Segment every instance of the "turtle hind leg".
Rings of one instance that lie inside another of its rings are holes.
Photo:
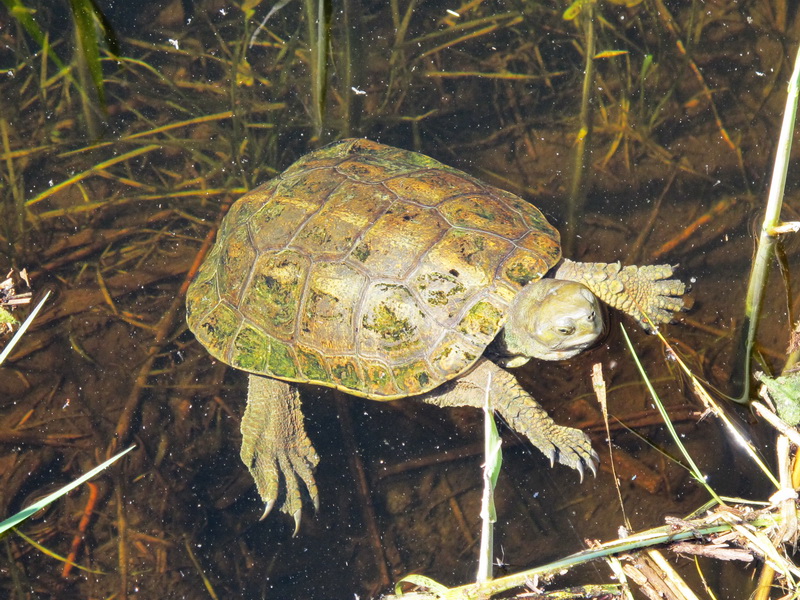
[[[585,433],[574,428],[557,425],[547,413],[516,380],[512,375],[491,361],[482,359],[472,371],[456,380],[452,381],[421,397],[425,402],[442,407],[467,406],[483,408],[488,386],[492,408],[499,413],[511,428],[525,436],[548,457],[551,463],[559,462],[577,470],[582,480],[585,466],[595,474],[598,457]]]
[[[684,306],[682,296],[685,291],[685,285],[678,279],[668,279],[673,275],[675,267],[670,265],[623,266],[619,263],[581,263],[564,259],[553,277],[579,282],[587,286],[595,295],[606,303],[630,315],[646,330],[653,330],[647,318],[655,325],[670,322],[675,312],[682,310]]]
[[[249,380],[247,406],[241,422],[242,441],[240,456],[254,478],[259,495],[265,503],[264,519],[281,495],[285,496],[280,510],[293,517],[295,522],[295,535],[299,529],[304,488],[316,509],[319,503],[317,488],[313,473],[319,459],[305,431],[299,393],[296,385],[275,379],[251,374]]]

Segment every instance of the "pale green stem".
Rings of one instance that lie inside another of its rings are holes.
[[[720,519],[715,522],[699,519],[684,528],[678,530],[673,524],[630,535],[626,538],[603,544],[598,547],[582,551],[552,563],[482,583],[470,584],[449,589],[421,575],[413,575],[406,577],[401,581],[415,584],[431,592],[417,591],[413,597],[420,599],[453,600],[479,600],[523,586],[539,577],[545,578],[592,560],[671,543],[689,540],[696,541],[701,538],[719,533],[734,531],[738,524]],[[774,530],[782,521],[781,516],[768,513],[762,513],[744,526],[767,531]],[[618,584],[608,585],[607,593],[618,591]],[[386,596],[392,600],[396,596]]]
[[[587,191],[587,181],[588,167],[586,163],[588,156],[587,150],[591,135],[592,125],[592,108],[591,103],[594,93],[594,63],[595,45],[594,22],[594,2],[587,2],[581,12],[580,18],[584,20],[586,37],[585,60],[585,65],[580,114],[580,130],[574,148],[572,176],[568,206],[568,211],[565,230],[566,234],[563,242],[565,255],[569,256],[574,255],[574,249],[578,228],[578,221],[583,210]]]
[[[491,387],[491,373],[487,379],[484,408],[485,441],[483,475],[484,483],[480,517],[482,524],[479,555],[479,564],[476,579],[477,583],[483,583],[492,579],[493,571],[493,530],[496,519],[496,508],[494,502],[494,492],[502,463],[501,439],[496,427],[489,391]]]
[[[353,90],[355,86],[353,68],[353,40],[352,29],[357,18],[352,12],[353,0],[343,0],[341,4],[342,16],[342,45],[344,56],[341,65],[343,84],[342,95],[342,125],[340,131],[343,137],[347,138],[351,136],[351,130],[353,113],[352,108]]]
[[[318,140],[323,136],[325,117],[325,107],[327,92],[327,52],[329,41],[329,12],[327,8],[327,0],[306,0],[305,4],[308,26],[312,87],[312,105],[313,137]]]
[[[743,354],[741,372],[742,394],[734,400],[741,403],[748,403],[751,383],[750,369],[751,357],[756,335],[759,315],[762,306],[767,277],[771,263],[776,239],[773,230],[779,223],[796,117],[798,96],[800,88],[800,48],[798,48],[793,72],[789,84],[785,111],[778,144],[765,214],[760,233],[757,251],[752,267],[745,304],[745,317],[740,334],[740,349]]]

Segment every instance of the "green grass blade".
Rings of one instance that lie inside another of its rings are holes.
[[[0,536],[54,501],[62,497],[83,483],[91,479],[97,475],[120,458],[132,450],[136,446],[130,446],[104,462],[74,481],[64,486],[0,523]]]
[[[104,571],[91,569],[88,568],[76,563],[46,547],[40,544],[28,536],[18,529],[14,529],[14,533],[23,539],[28,544],[42,553],[58,561],[72,566],[87,573],[97,574],[101,575],[106,573]]]
[[[704,476],[681,441],[679,436],[673,425],[665,408],[662,403],[637,355],[630,339],[624,326],[621,326],[622,332],[629,350],[640,373],[672,437],[679,449],[689,467],[689,470],[692,475],[708,492],[713,498],[721,504],[725,504],[707,483]]]
[[[87,0],[91,5],[93,13],[100,25],[107,48],[112,55],[117,56],[121,53],[119,41],[111,23],[107,18],[95,0]]]
[[[24,6],[20,0],[1,0],[9,12],[22,26],[25,30],[34,40],[47,54],[60,69],[64,69],[65,65],[53,51],[44,33],[39,27],[33,18],[33,10]]]
[[[22,324],[12,338],[0,353],[0,365],[2,364],[19,341],[47,300],[51,291],[47,291]]]
[[[106,102],[102,68],[100,57],[99,42],[95,20],[95,8],[90,0],[70,0],[70,5],[76,30],[76,39],[78,46],[79,57],[89,72],[100,106],[105,108]]]

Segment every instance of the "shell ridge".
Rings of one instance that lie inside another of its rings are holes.
[[[508,263],[516,251],[521,251],[527,253],[531,253],[528,249],[521,246],[514,241],[510,240],[512,243],[512,247],[503,257],[498,263],[493,274],[493,282],[504,281],[503,272],[506,268]],[[547,272],[546,270],[545,273],[540,274],[539,277],[533,278],[529,281],[534,281],[542,278]]]
[[[218,358],[245,371],[297,382],[312,382],[367,398],[390,399],[425,393],[469,371],[504,324],[515,297],[528,282],[543,276],[558,258],[559,236],[535,205],[426,156],[355,138],[309,153],[276,177],[278,182],[249,197],[216,242],[222,250],[208,259],[199,284],[190,294],[189,306],[206,314],[191,314],[192,327]]]
[[[316,209],[308,214],[304,220],[297,226],[292,236],[286,242],[283,249],[297,249],[297,247],[294,243],[297,238],[303,231],[308,222],[320,213],[326,204],[331,195],[342,186],[349,179],[345,179],[330,190],[327,195],[324,201],[322,201]],[[324,168],[329,169],[329,166]]]
[[[362,346],[362,321],[364,317],[365,307],[367,300],[366,290],[373,283],[368,274],[366,274],[367,282],[364,290],[354,310],[355,346],[356,351],[360,356],[364,356]],[[346,261],[349,264],[354,261]]]
[[[416,286],[406,285],[407,288],[411,294],[412,297],[417,303],[427,318],[431,320],[441,327],[443,331],[438,341],[441,341],[441,337],[445,335],[452,326],[452,324],[447,322],[447,320],[441,321],[431,309],[429,304],[422,296],[419,292]],[[418,270],[422,265],[422,261],[418,261],[416,269],[409,271],[409,272],[405,279],[408,280],[412,278],[414,270]]]
[[[256,245],[254,235],[252,231],[250,222],[248,220],[245,225],[248,236],[248,241],[249,243],[255,251],[255,257],[241,285],[242,290],[249,290],[255,274],[255,269],[258,258],[261,254]],[[235,307],[241,315],[241,305],[246,294],[242,292],[239,296]]]
[[[359,261],[349,261],[350,258],[355,250],[371,230],[375,227],[379,220],[389,212],[398,202],[400,200],[395,193],[387,188],[381,183],[380,185],[390,194],[395,197],[384,210],[379,213],[367,227],[362,230],[360,234],[356,237],[349,250],[343,256],[342,260],[355,263],[361,262]],[[364,273],[368,273],[366,269]]]
[[[513,243],[524,238],[524,237],[530,233],[530,230],[525,231],[523,234],[515,238],[511,238],[483,228],[467,226],[453,223],[446,215],[442,214],[438,207],[435,207],[444,221],[449,225],[451,229],[467,232],[488,235],[500,240]],[[448,201],[452,199],[448,197]]]
[[[434,213],[452,228],[452,225],[446,221],[440,213],[437,208],[410,201],[391,190],[383,186],[395,198],[385,210],[377,217],[373,221],[361,234],[351,248],[349,252],[345,255],[345,259],[349,259],[372,230],[377,226],[381,219],[394,209],[397,205],[411,205],[428,212]],[[397,279],[402,280],[406,280],[413,271],[420,265],[431,248],[437,244],[447,234],[448,228],[442,228],[435,237],[427,241],[424,251],[418,252],[416,257]],[[352,262],[361,262],[357,258]]]
[[[533,255],[532,251],[517,243],[517,240],[524,238],[527,233],[516,240],[508,238],[490,231],[474,228],[451,225],[451,229],[455,231],[484,235],[489,236],[497,240],[510,243],[511,247],[509,251],[505,253],[499,261],[492,274],[493,281],[503,280],[502,274],[503,270],[512,256],[516,251],[521,251],[527,254]],[[545,275],[551,269],[547,269],[536,278],[532,278],[531,281],[539,279]]]
[[[355,344],[356,354],[360,357],[366,357],[362,347],[362,343],[363,339],[362,334],[362,321],[364,317],[365,309],[367,302],[367,294],[363,293],[354,312]],[[368,356],[369,360],[382,366],[390,378],[391,383],[394,388],[399,390],[404,389],[399,384],[393,370],[387,361],[382,356]],[[381,283],[373,281],[367,274],[367,282],[365,290],[374,283]]]
[[[431,372],[440,374],[440,376],[444,374],[440,368],[435,367],[431,360],[432,350],[438,348],[440,345],[451,331],[449,328],[442,327],[442,330],[435,342],[431,343],[426,353],[424,359]]]
[[[505,209],[515,214],[524,226],[520,234],[515,237],[508,235],[500,234],[496,232],[476,226],[472,227],[467,225],[453,223],[446,215],[440,212],[442,218],[446,220],[451,227],[468,231],[472,231],[489,234],[509,242],[516,242],[521,240],[531,233],[531,229],[524,214],[506,202],[503,198],[491,193],[491,191],[485,190],[484,194],[490,198],[502,204]],[[439,203],[441,204],[462,198],[473,197],[477,195],[473,193],[466,193],[462,194],[456,194]]]
[[[202,318],[197,318],[198,328],[202,332],[201,325],[206,323],[208,318],[219,306],[223,301],[220,297],[219,300],[208,310],[202,315]],[[211,352],[214,357],[220,360],[224,360],[223,358],[216,355],[215,353]],[[201,339],[201,343],[209,349],[210,352],[211,347],[207,346]],[[200,338],[199,334],[197,337]]]
[[[218,300],[214,305],[202,313],[193,315],[193,320],[198,324],[205,322],[207,318],[222,300],[217,293]],[[211,279],[214,283],[215,289],[219,290],[218,277],[219,277],[218,273],[215,273]],[[192,285],[197,281],[200,271],[195,274],[195,277],[187,291],[187,297],[189,297],[189,291]],[[197,303],[192,302],[193,306],[191,310],[192,314],[196,309]]]
[[[227,341],[224,352],[224,357],[222,360],[229,365],[233,365],[233,357],[235,342],[241,332],[244,325],[243,318],[240,311],[237,310],[238,315],[238,324],[234,333]],[[222,299],[222,302],[230,305],[230,303]]]
[[[309,268],[305,271],[301,292],[298,301],[298,310],[295,318],[294,327],[292,331],[292,341],[296,343],[300,341],[300,334],[299,330],[302,322],[301,315],[304,313],[309,294],[311,268],[313,268],[314,262],[310,257],[306,257],[309,259]],[[325,365],[327,371],[329,371],[327,362]]]
[[[493,296],[498,299],[500,303],[504,305],[504,312],[502,316],[498,321],[499,325],[495,332],[495,337],[505,324],[509,317],[508,312],[511,304],[506,302],[495,292],[497,285],[495,284],[480,291],[472,295],[468,300],[464,302],[460,311],[454,315],[450,326],[453,330],[457,330],[457,326],[464,321],[468,313],[478,304],[488,296]]]
[[[447,229],[442,229],[437,236],[437,237],[430,242],[422,253],[419,253],[415,261],[404,271],[403,280],[408,280],[413,272],[417,270],[423,263],[425,258],[433,247],[440,242],[446,235],[448,231]]]

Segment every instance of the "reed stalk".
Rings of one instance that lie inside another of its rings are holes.
[[[765,289],[777,237],[774,231],[779,224],[796,118],[798,97],[800,90],[800,48],[797,50],[793,72],[789,83],[785,110],[777,148],[767,203],[759,237],[756,255],[752,265],[745,304],[745,316],[739,334],[738,349],[740,358],[737,362],[739,369],[734,371],[732,378],[735,384],[741,385],[741,393],[733,400],[745,404],[749,402],[751,382],[751,361],[758,325],[758,319],[763,303]]]
[[[313,135],[312,140],[317,142],[322,139],[325,126],[325,110],[328,87],[328,51],[330,28],[330,17],[331,11],[330,0],[306,0],[305,3],[310,51],[311,79],[312,89],[312,115]]]
[[[587,2],[583,7],[579,17],[583,22],[586,42],[584,76],[582,90],[580,114],[580,129],[574,146],[572,174],[565,231],[566,233],[563,243],[565,255],[574,256],[575,245],[577,236],[579,215],[583,212],[585,204],[588,186],[588,143],[591,137],[592,127],[592,106],[594,75],[595,35],[594,24],[595,2]]]

